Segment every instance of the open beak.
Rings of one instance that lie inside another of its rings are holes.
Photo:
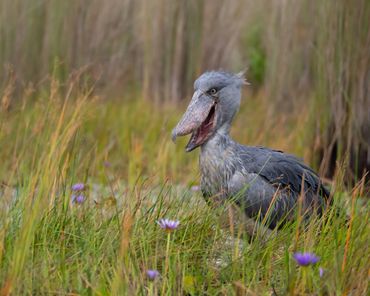
[[[172,140],[175,141],[178,136],[183,136],[192,133],[192,135],[186,147],[186,151],[189,152],[193,150],[207,141],[214,132],[215,128],[216,120],[216,112],[217,104],[215,100],[211,97],[206,95],[199,91],[196,91],[193,96],[191,101],[185,113],[177,125],[172,132]]]

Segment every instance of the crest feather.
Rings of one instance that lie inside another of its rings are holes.
[[[241,84],[244,85],[250,85],[250,84],[246,79],[245,75],[247,71],[247,69],[243,70],[240,72],[236,74],[235,75],[241,80]]]

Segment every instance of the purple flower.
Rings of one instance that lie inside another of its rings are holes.
[[[103,165],[108,168],[109,167],[111,167],[111,163],[107,161],[104,161]]]
[[[85,185],[82,183],[77,183],[73,185],[72,186],[72,191],[83,191],[85,189]]]
[[[324,269],[321,267],[319,267],[319,276],[322,277],[323,277],[324,273]]]
[[[72,203],[76,203],[81,204],[85,201],[85,196],[81,194],[77,195],[75,195],[73,194],[71,198],[72,202]]]
[[[152,281],[156,279],[160,274],[157,270],[148,270],[147,269],[146,274],[148,278],[148,279]]]
[[[179,226],[180,222],[178,221],[166,219],[161,219],[157,222],[161,228],[166,230],[168,231],[172,231],[176,229]]]
[[[191,187],[191,191],[196,192],[200,190],[200,186],[196,185],[195,185]]]
[[[320,259],[319,257],[312,253],[295,253],[293,256],[296,261],[298,265],[302,266],[306,266],[317,263]]]

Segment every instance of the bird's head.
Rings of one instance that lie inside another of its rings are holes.
[[[241,89],[242,85],[246,83],[243,73],[236,74],[220,71],[205,72],[194,82],[194,94],[185,113],[177,125],[172,132],[172,138],[174,142],[177,136],[184,136],[193,133],[186,147],[186,151],[189,152],[207,142],[217,131],[221,133],[228,133],[230,128],[231,121],[238,110],[240,105]]]

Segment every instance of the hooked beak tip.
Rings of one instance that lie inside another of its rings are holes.
[[[171,138],[173,143],[176,143],[177,133],[175,129],[172,131]]]

